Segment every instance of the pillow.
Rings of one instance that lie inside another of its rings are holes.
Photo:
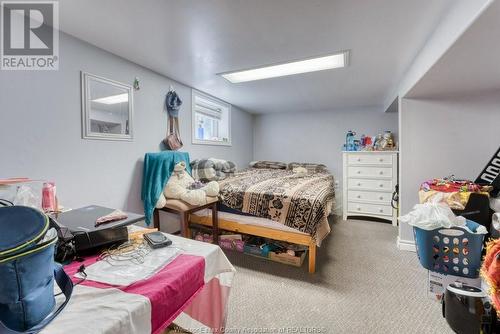
[[[197,159],[191,162],[192,177],[196,180],[199,180],[203,182],[214,181],[218,181],[222,180],[231,175],[236,171],[236,165],[231,161],[213,158],[204,158],[202,159]]]
[[[307,169],[308,173],[313,173],[328,172],[328,171],[327,167],[323,164],[309,163],[306,163],[292,162],[288,164],[287,169],[292,170],[297,167],[302,167],[306,169]]]
[[[286,163],[274,161],[252,161],[254,162],[250,162],[249,166],[252,168],[272,169],[286,169],[287,167]]]

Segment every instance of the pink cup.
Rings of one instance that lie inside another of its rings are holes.
[[[56,187],[54,182],[47,182],[43,184],[42,193],[42,209],[46,212],[53,212],[57,211],[56,194]]]

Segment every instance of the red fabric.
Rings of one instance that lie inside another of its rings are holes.
[[[147,297],[150,301],[152,310],[151,320],[153,333],[160,333],[189,305],[192,300],[202,289],[204,285],[205,261],[203,257],[191,255],[180,255],[155,275],[145,280],[140,281],[128,286],[114,286],[88,280],[84,281],[82,285],[98,288],[108,288],[113,287],[128,293],[137,294]],[[73,276],[81,265],[89,266],[97,261],[97,256],[87,257],[83,262],[74,262],[64,267],[67,274],[72,278],[73,282],[78,282],[80,279]]]
[[[481,274],[488,284],[490,288],[489,293],[493,303],[493,305],[499,315],[500,315],[500,239],[496,239],[488,242],[486,248],[486,252],[482,266],[481,270]]]

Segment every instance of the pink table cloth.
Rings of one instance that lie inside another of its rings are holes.
[[[107,334],[122,333],[162,333],[167,326],[173,322],[191,331],[219,332],[224,329],[227,313],[227,304],[231,285],[235,270],[218,246],[170,235],[174,245],[183,251],[174,260],[150,278],[136,282],[128,286],[117,286],[86,280],[75,287],[71,301],[64,310],[42,333],[67,333],[69,329],[76,333],[103,333]],[[65,267],[65,271],[71,276],[74,282],[81,280],[74,275],[82,264],[87,267],[96,262],[97,256],[87,258],[83,262],[75,262]]]

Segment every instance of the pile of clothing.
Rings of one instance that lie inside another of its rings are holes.
[[[420,203],[442,203],[448,205],[451,209],[464,210],[468,202],[471,193],[479,193],[488,196],[492,188],[491,186],[483,186],[467,180],[460,180],[456,179],[452,176],[440,179],[433,179],[425,182],[420,186],[419,197]]]
[[[202,159],[197,159],[191,162],[192,177],[196,180],[204,182],[214,181],[218,181],[222,180],[236,172],[236,166],[234,162],[226,160],[213,158],[204,158]]]

